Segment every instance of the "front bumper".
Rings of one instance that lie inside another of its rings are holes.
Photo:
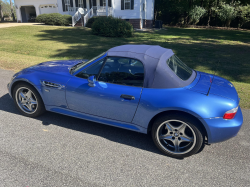
[[[243,123],[243,117],[242,112],[240,106],[235,117],[231,120],[226,120],[222,118],[203,119],[206,123],[207,125],[208,143],[210,143],[208,144],[221,142],[229,139],[237,135]]]

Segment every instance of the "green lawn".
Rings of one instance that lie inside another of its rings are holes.
[[[4,28],[0,29],[0,67],[17,71],[28,66],[42,62],[57,59],[57,60],[66,59],[89,59],[115,46],[125,44],[144,44],[159,45],[166,48],[170,48],[187,64],[194,69],[210,73],[215,73],[233,82],[238,91],[241,98],[241,106],[244,108],[250,108],[250,31],[224,30],[192,29],[168,28],[166,30],[147,32],[136,32],[133,38],[105,38],[92,35],[90,29],[64,27],[42,26],[20,26],[18,27]]]

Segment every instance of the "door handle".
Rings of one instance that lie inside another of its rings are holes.
[[[129,100],[135,100],[135,97],[134,96],[126,95],[123,94],[119,97],[122,98]]]

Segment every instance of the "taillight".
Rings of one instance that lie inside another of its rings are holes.
[[[235,116],[238,110],[238,107],[235,108],[228,111],[224,114],[223,119],[233,119]]]

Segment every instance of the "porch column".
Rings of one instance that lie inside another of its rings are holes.
[[[106,16],[108,16],[108,0],[106,0]]]
[[[36,11],[36,16],[40,15],[40,9],[39,4],[38,6],[34,6]]]

